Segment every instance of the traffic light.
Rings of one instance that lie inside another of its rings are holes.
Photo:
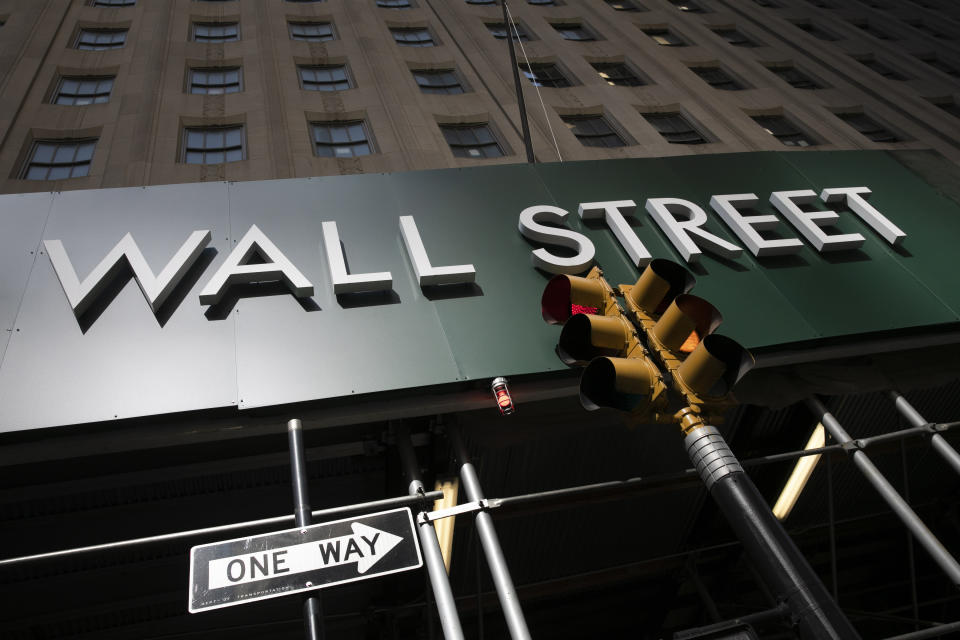
[[[554,277],[546,286],[541,303],[542,315],[547,322],[564,325],[556,349],[558,356],[568,365],[586,366],[581,378],[580,395],[582,405],[589,410],[608,407],[636,413],[645,413],[664,406],[666,387],[655,363],[649,360],[636,328],[629,320],[615,299],[617,294],[603,278],[599,268],[593,268],[586,278],[563,275]]]
[[[586,277],[562,275],[554,277],[546,286],[541,302],[542,315],[548,323],[564,325],[556,349],[561,360],[568,365],[585,366],[580,383],[581,404],[589,410],[607,407],[643,415],[653,421],[679,421],[674,412],[689,407],[702,408],[729,404],[729,391],[754,363],[750,354],[733,340],[713,333],[722,321],[722,315],[710,302],[688,293],[695,284],[695,278],[682,265],[659,258],[650,262],[635,284],[612,288],[595,266]],[[667,386],[671,382],[674,390],[673,403],[668,403]]]

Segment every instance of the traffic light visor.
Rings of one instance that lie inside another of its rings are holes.
[[[652,330],[655,337],[665,348],[673,352],[692,352],[702,340],[716,329],[722,321],[722,315],[712,304],[702,298],[688,294],[681,294],[674,299]]]
[[[665,390],[655,365],[645,358],[618,358],[602,357],[592,360],[582,373],[580,385],[580,398],[582,406],[588,410],[595,410],[602,407],[634,412],[642,412],[649,408]]]
[[[597,356],[624,356],[629,346],[633,328],[618,316],[586,315],[581,313],[571,317],[564,325],[557,345],[557,354],[566,365],[585,364]]]
[[[746,372],[752,368],[755,362],[751,354],[737,342],[725,336],[716,334],[706,336],[703,340],[677,370],[677,376],[686,386],[699,395],[718,397],[729,393]]]
[[[541,302],[541,309],[544,320],[551,324],[563,324],[572,316],[578,314],[602,314],[604,310],[606,294],[603,284],[599,280],[565,275],[559,275],[552,278],[545,287]]]
[[[696,281],[693,275],[681,265],[672,261],[663,259],[654,259],[647,266],[636,283],[631,289],[629,294],[631,301],[645,313],[653,315],[658,315],[664,312],[672,301],[679,295],[686,293],[692,289]]]

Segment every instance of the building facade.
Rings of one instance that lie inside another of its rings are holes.
[[[956,581],[857,470],[853,452],[867,453],[952,559],[960,553],[960,479],[946,450],[957,446],[960,303],[951,259],[960,228],[960,10],[951,0],[514,0],[505,8],[492,0],[0,0],[0,431],[0,636],[15,638],[301,638],[304,624],[298,595],[189,614],[191,546],[293,527],[286,421],[303,420],[311,504],[322,521],[399,506],[421,514],[470,502],[477,506],[435,524],[463,637],[511,638],[473,518],[480,508],[492,517],[531,636],[541,638],[797,638],[798,630],[689,464],[677,428],[613,411],[585,412],[579,402],[578,375],[553,354],[559,331],[543,323],[535,304],[550,276],[601,267],[610,282],[633,283],[650,257],[683,261],[725,316],[723,328],[755,353],[757,364],[736,389],[742,403],[712,416],[766,502],[776,503],[801,459],[815,462],[780,518],[830,595],[863,638],[949,637],[958,627]],[[454,638],[425,568],[322,590],[324,625],[330,638]],[[527,159],[507,37],[512,35],[535,164]],[[500,416],[489,383],[508,375],[517,413]],[[488,501],[481,504],[464,489],[464,461],[472,458]],[[812,439],[831,414],[854,440]],[[418,475],[430,496],[407,495]],[[556,242],[558,226],[574,241]]]

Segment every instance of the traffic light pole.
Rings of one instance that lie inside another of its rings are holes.
[[[684,444],[688,454],[708,490],[743,546],[762,579],[778,601],[787,603],[802,640],[853,640],[859,636],[767,505],[718,430],[714,426],[686,424]]]
[[[476,512],[475,523],[510,634],[512,640],[530,640],[530,635],[514,584],[510,575],[491,516],[486,510]],[[485,498],[475,468],[469,459],[458,428],[454,426],[448,430],[460,465],[460,476],[469,502],[477,502]],[[482,610],[478,613],[482,618]]]
[[[302,528],[309,526],[311,522],[311,511],[309,503],[307,479],[302,434],[302,424],[300,419],[292,419],[287,422],[291,464],[291,472],[293,488],[296,526]],[[309,640],[324,640],[325,634],[320,596],[315,594],[305,598],[303,607],[306,635]]]

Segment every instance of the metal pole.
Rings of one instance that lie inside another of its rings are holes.
[[[444,635],[446,640],[463,640],[464,637],[435,530],[432,522],[418,518],[417,523],[418,534]],[[409,481],[408,490],[410,495],[423,495],[424,491],[415,454],[408,430],[401,422],[397,424],[396,440],[400,456]]]
[[[522,134],[528,163],[535,163],[525,105],[520,77],[515,52],[513,41],[513,33],[512,23],[508,15],[507,0],[501,0],[503,18],[511,64],[520,115]]]
[[[474,516],[477,530],[511,637],[515,640],[530,640],[530,635],[522,609],[499,542],[491,516],[487,511],[481,510]],[[473,502],[483,500],[484,496],[475,468],[469,460],[458,426],[451,426],[449,432],[454,450],[461,464],[460,475],[468,501]]]
[[[309,501],[306,468],[302,435],[302,424],[300,419],[291,419],[287,423],[291,463],[291,471],[294,499],[294,509],[296,526],[303,528],[311,524],[311,513]],[[322,608],[319,595],[314,594],[306,597],[303,606],[306,637],[310,640],[323,640],[325,636]]]
[[[960,566],[954,557],[950,554],[889,482],[874,465],[865,452],[853,448],[851,454],[853,462],[925,549],[956,586],[960,587]],[[818,416],[822,416],[821,422],[830,434],[839,444],[849,446],[853,441],[836,419],[816,397],[810,397],[807,404]]]
[[[762,578],[778,602],[784,602],[789,608],[802,640],[851,640],[859,636],[774,515],[716,428],[701,423],[697,426],[690,425],[685,431],[684,445],[701,478]]]
[[[922,630],[887,638],[886,640],[918,640],[942,637],[949,633],[953,632],[960,631],[960,622],[953,622],[932,627]]]
[[[933,432],[930,438],[931,445],[958,474],[960,474],[960,454],[946,440],[940,433]],[[890,391],[889,395],[894,402],[897,409],[915,428],[930,427],[930,425],[902,395],[895,391]]]

